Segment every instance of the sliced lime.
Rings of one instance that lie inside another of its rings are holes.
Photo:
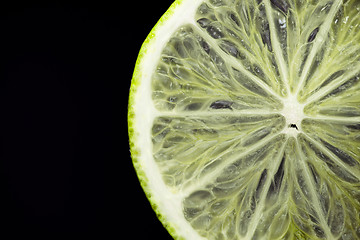
[[[209,239],[213,240],[262,239],[360,239],[360,1],[354,0],[184,0],[175,2],[155,27],[142,47],[134,74],[129,103],[129,136],[134,164],[143,187],[160,219],[175,239]]]

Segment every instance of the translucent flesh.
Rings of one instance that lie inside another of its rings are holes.
[[[163,180],[172,191],[182,191],[186,197],[182,201],[184,217],[200,235],[210,239],[360,239],[360,23],[360,1],[323,0],[317,1],[293,0],[207,0],[198,7],[195,24],[186,24],[177,30],[163,50],[155,73],[152,78],[152,98],[160,115],[155,118],[152,128],[153,157],[163,176]],[[291,113],[294,100],[302,113]]]

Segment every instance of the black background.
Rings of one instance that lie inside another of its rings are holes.
[[[38,1],[1,1],[0,6],[0,61],[0,154],[1,200],[0,215],[3,222],[0,228],[1,235],[10,234],[10,240],[18,236],[55,238],[88,237],[119,239],[172,239],[156,217],[141,188],[131,162],[128,144],[127,115],[128,94],[135,62],[142,43],[154,25],[171,4],[172,0],[164,1]]]

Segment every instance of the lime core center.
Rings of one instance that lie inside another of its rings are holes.
[[[301,129],[301,122],[304,117],[304,111],[303,113],[304,105],[299,103],[295,95],[291,95],[286,99],[283,101],[284,107],[281,113],[286,119],[286,122],[287,126],[284,130],[283,132],[292,135],[297,135]]]

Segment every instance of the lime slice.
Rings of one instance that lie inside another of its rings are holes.
[[[204,239],[252,239],[360,239],[360,0],[179,0],[174,3],[154,28],[141,49],[132,81],[129,105],[129,130],[132,158],[144,191],[163,224],[174,238],[191,240]]]

